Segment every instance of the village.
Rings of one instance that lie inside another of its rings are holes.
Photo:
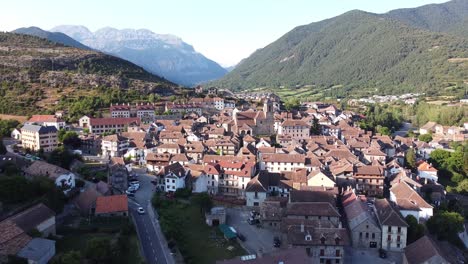
[[[56,254],[56,228],[77,217],[101,223],[100,219],[131,218],[146,263],[179,263],[184,257],[181,243],[167,230],[163,208],[154,204],[155,199],[190,201],[188,197],[203,194],[210,198],[210,206],[204,207],[202,225],[221,234],[236,251],[229,258],[216,259],[217,263],[269,263],[286,258],[294,263],[457,263],[464,258],[462,251],[447,241],[440,242],[426,224],[443,212],[440,208],[455,203],[465,206],[460,195],[449,194],[441,182],[439,168],[431,161],[431,152],[438,150],[455,151],[450,143],[464,144],[468,138],[468,122],[461,126],[442,126],[432,121],[413,131],[418,135],[431,135],[430,140],[399,135],[384,135],[359,128],[358,123],[366,118],[360,113],[340,109],[337,104],[320,102],[303,102],[295,109],[287,111],[279,97],[272,93],[235,95],[227,95],[213,88],[206,90],[197,86],[194,96],[186,100],[112,104],[103,117],[82,116],[76,124],[65,123],[66,110],[50,115],[34,115],[3,141],[8,152],[0,157],[1,168],[11,163],[28,181],[43,176],[53,181],[67,199],[63,212],[57,213],[43,203],[2,213],[0,224],[0,257],[16,256],[37,263],[48,263]],[[68,133],[77,135],[78,144],[70,144],[66,152],[79,158],[66,168],[47,162],[48,153],[54,152],[64,144],[59,138]],[[455,234],[464,246],[468,246],[468,234],[464,227]],[[400,98],[408,101],[419,94]],[[40,235],[32,235],[31,230],[38,231]],[[414,228],[422,228],[423,232],[417,232]]]

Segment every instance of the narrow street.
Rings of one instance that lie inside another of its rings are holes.
[[[130,212],[134,220],[137,231],[143,251],[147,263],[170,264],[174,263],[173,258],[167,246],[167,243],[160,230],[157,220],[157,212],[151,212],[151,198],[154,190],[154,186],[150,181],[155,177],[145,174],[144,170],[138,169],[133,169],[133,172],[139,174],[138,179],[140,183],[140,189],[136,192],[135,197],[129,197],[129,206]],[[142,215],[138,214],[137,209],[139,207],[143,207],[146,212]]]

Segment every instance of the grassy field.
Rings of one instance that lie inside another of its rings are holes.
[[[168,229],[172,228],[171,223],[175,225],[173,219],[180,219],[176,221],[181,233],[175,240],[178,248],[182,254],[186,263],[202,263],[207,264],[214,263],[218,260],[229,259],[246,254],[245,252],[236,241],[226,241],[221,232],[217,227],[209,227],[204,221],[204,217],[198,207],[193,204],[171,201],[158,208],[161,218],[161,223],[163,231],[168,235]],[[169,241],[170,236],[166,235]]]

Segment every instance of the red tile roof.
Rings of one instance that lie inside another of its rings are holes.
[[[96,214],[114,213],[121,212],[128,212],[128,199],[126,195],[115,195],[111,196],[101,196],[97,198],[96,203],[96,211],[95,209]]]

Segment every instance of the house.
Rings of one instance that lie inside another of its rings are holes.
[[[124,195],[101,196],[97,197],[96,203],[95,216],[128,216],[128,199],[127,195],[123,194]]]
[[[17,256],[21,258],[26,259],[28,264],[47,264],[54,257],[56,252],[55,249],[55,245],[56,241],[42,238],[34,238],[25,245],[18,253]]]
[[[8,219],[12,221],[19,227],[26,232],[29,232],[35,229],[41,233],[43,237],[47,237],[50,235],[55,235],[56,231],[55,212],[53,211],[42,203],[38,204],[8,218]]]
[[[71,172],[67,170],[52,164],[42,161],[34,161],[31,165],[23,170],[25,176],[29,178],[40,177],[47,177],[53,180],[58,188],[62,188],[64,193],[67,194],[71,189],[75,187],[75,175]]]
[[[169,165],[172,155],[168,153],[160,154],[152,153],[148,153],[146,157],[146,167],[148,171],[153,172],[159,172],[164,169],[165,166]]]
[[[135,117],[123,118],[125,117],[119,118],[91,118],[87,116],[84,116],[79,119],[79,125],[80,127],[89,129],[89,132],[93,134],[100,135],[104,133],[110,133],[114,132],[117,133],[125,131],[127,127],[133,124],[140,124],[140,118]]]
[[[260,170],[267,170],[271,172],[292,171],[297,168],[304,168],[305,164],[305,156],[300,154],[288,154],[280,153],[270,154],[264,153],[266,154],[260,154]]]
[[[352,246],[356,248],[380,248],[382,240],[382,232],[375,216],[372,212],[369,206],[355,196],[355,194],[351,191],[347,193],[351,196],[349,203],[343,203],[346,216],[351,236]]]
[[[438,170],[431,165],[433,164],[430,164],[425,161],[424,161],[420,163],[417,168],[418,171],[418,175],[421,179],[425,179],[427,181],[425,182],[430,181],[434,183],[437,183],[438,179]]]
[[[58,136],[57,138],[58,131],[55,126],[45,126],[26,124],[21,128],[21,141],[23,149],[29,149],[33,151],[38,151],[41,149],[46,152],[50,152],[57,148],[58,144]]]
[[[159,173],[160,177],[164,179],[164,190],[167,192],[174,192],[178,189],[185,188],[186,186],[186,181],[187,177],[189,174],[189,170],[185,170],[183,166],[179,163],[174,163],[167,166],[165,166],[163,170]]]
[[[319,187],[332,188],[336,186],[336,184],[330,177],[320,170],[313,170],[308,174],[307,179],[307,186],[315,187]]]
[[[191,183],[192,191],[193,193],[197,193],[208,192],[208,182],[210,178],[209,178],[203,170],[198,170],[190,169]]]
[[[386,250],[393,251],[402,251],[406,247],[407,235],[407,229],[408,225],[401,215],[395,210],[387,199],[376,199],[374,205],[374,210],[378,220],[379,225],[382,231],[382,237],[381,248]]]
[[[368,164],[370,164],[374,162],[374,161],[378,161],[381,163],[385,163],[386,158],[386,154],[379,149],[374,147],[369,147],[371,148],[364,149],[362,153],[365,161]]]
[[[291,248],[287,249],[283,249],[271,252],[267,254],[255,255],[255,254],[243,256],[228,260],[217,261],[216,264],[310,264],[311,260],[304,250],[300,248]]]
[[[230,160],[232,161],[227,160],[223,160],[218,162],[222,172],[222,174],[219,180],[218,188],[218,192],[224,194],[222,195],[227,195],[241,197],[243,198],[245,195],[245,189],[247,185],[250,180],[255,174],[255,170],[256,164],[254,162],[238,161]],[[230,156],[223,156],[226,157]]]
[[[407,246],[404,251],[403,264],[447,264],[451,263],[446,258],[440,249],[437,245],[432,239],[427,236],[424,236]]]
[[[108,180],[107,184],[111,190],[111,192],[115,190],[121,193],[122,193],[127,189],[128,185],[127,181],[129,174],[129,169],[127,165],[125,164],[125,160],[121,157],[113,157],[110,161],[108,167]]]
[[[423,125],[424,126],[420,127],[419,132],[422,136],[424,134],[428,134],[434,132],[435,132],[435,128],[437,125],[437,123],[435,122],[430,121]]]
[[[405,217],[408,215],[412,215],[419,221],[421,218],[426,220],[433,216],[433,207],[428,203],[411,187],[407,183],[403,181],[394,185],[390,189],[390,200],[396,203],[399,210],[403,217]]]
[[[310,135],[310,125],[301,120],[287,119],[281,123],[278,129],[278,135],[289,135],[293,137],[294,139],[303,140],[308,139]]]
[[[81,192],[77,198],[75,198],[73,202],[75,206],[79,211],[81,215],[85,216],[94,215],[96,204],[97,198],[103,195],[94,188],[90,187],[83,192]]]
[[[113,105],[111,102],[110,110],[109,108],[110,112],[112,118],[130,118],[131,112],[131,106],[128,104],[123,104],[121,105],[117,104]]]
[[[357,167],[355,172],[354,177],[356,181],[356,190],[367,194],[371,196],[383,195],[384,175],[384,169],[379,166],[367,165],[369,166],[365,166]]]
[[[246,205],[249,206],[260,206],[263,202],[266,199],[268,190],[264,187],[260,181],[259,182],[258,176],[256,176],[249,181],[245,190],[246,201]]]
[[[12,221],[7,219],[0,222],[0,234],[2,234],[0,237],[0,260],[6,259],[10,255],[15,255],[29,243],[32,239],[24,230],[19,227]]]
[[[44,126],[54,126],[58,130],[65,128],[66,124],[62,119],[53,115],[32,115],[32,116],[29,120],[24,123],[27,124],[34,124]]]
[[[347,231],[345,228],[335,227],[329,225],[319,224],[315,221],[309,220],[283,219],[282,225],[282,229],[288,245],[293,248],[302,248],[309,257],[309,263],[344,263],[344,256],[345,254],[344,247],[349,245],[349,239]]]
[[[102,138],[101,143],[101,153],[102,157],[108,157],[106,158],[116,157],[120,157],[124,155],[128,149],[129,145],[129,141],[128,138],[126,138],[120,135],[116,134],[112,135],[109,135]]]

